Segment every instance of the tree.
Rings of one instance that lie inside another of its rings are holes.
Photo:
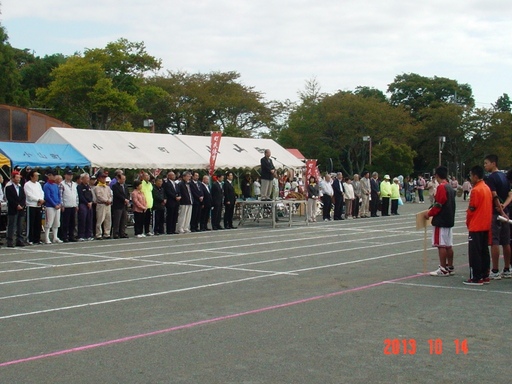
[[[383,92],[375,88],[366,86],[357,86],[354,92],[355,96],[356,95],[367,98],[374,98],[382,102],[388,102],[387,98]]]
[[[269,104],[264,102],[262,95],[251,87],[245,86],[239,82],[240,75],[236,72],[214,72],[207,74],[189,74],[185,72],[168,72],[166,76],[158,76],[148,80],[147,84],[164,90],[167,94],[165,101],[167,108],[159,104],[159,108],[163,108],[166,110],[159,123],[176,133],[202,135],[206,132],[222,130],[226,135],[247,137],[266,129],[273,124],[273,114]]]
[[[38,99],[44,104],[52,108],[56,116],[78,127],[97,129],[109,129],[118,126],[129,127],[128,121],[131,113],[137,112],[137,98],[142,86],[144,74],[149,71],[160,68],[160,61],[147,54],[143,43],[131,43],[123,38],[115,42],[109,43],[105,49],[87,49],[83,55],[77,54],[71,57],[52,71],[53,81],[45,88],[40,88],[37,92]]]
[[[431,78],[425,77],[414,73],[397,75],[394,80],[388,87],[388,92],[391,93],[390,101],[392,105],[403,105],[409,110],[414,117],[421,120],[421,110],[427,108],[434,108],[449,103],[471,108],[475,105],[470,85],[466,84],[459,84],[457,81],[446,78],[435,76]]]
[[[505,93],[501,96],[500,96],[495,104],[492,104],[494,109],[499,112],[511,112],[512,110],[512,102],[509,97],[507,93]]]
[[[337,94],[325,96],[317,101],[307,100],[299,105],[291,112],[287,128],[282,131],[278,141],[285,146],[299,148],[306,157],[317,159],[319,163],[325,167],[332,161],[335,170],[341,170],[346,174],[360,173],[369,166],[368,161],[368,144],[362,140],[363,136],[371,136],[373,142],[377,148],[383,139],[387,138],[399,148],[401,144],[407,146],[413,136],[416,129],[408,113],[402,108],[395,108],[374,98],[368,98],[356,95],[350,92],[338,92]],[[408,167],[412,167],[412,159]]]
[[[20,101],[24,99],[24,95],[20,88],[20,83],[21,77],[15,61],[15,51],[8,42],[8,36],[3,26],[0,24],[0,103],[17,104],[21,104]]]

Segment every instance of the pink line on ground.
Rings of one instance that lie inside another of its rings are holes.
[[[395,282],[422,276],[426,274],[417,274],[413,275],[366,285],[349,289],[303,299],[276,305],[256,309],[199,321],[173,327],[141,334],[126,337],[78,347],[62,350],[40,355],[0,363],[0,367],[4,367],[43,359],[65,355],[77,352],[89,350],[110,345],[128,342],[134,340],[153,336],[172,332],[180,330],[192,328],[197,326],[209,324],[240,317],[288,307],[313,301],[332,297],[380,286],[390,282]]]

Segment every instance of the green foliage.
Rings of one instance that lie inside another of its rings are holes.
[[[149,111],[148,115],[158,116],[157,126],[168,127],[175,133],[202,135],[206,132],[222,130],[227,136],[235,136],[248,137],[262,129],[269,127],[272,123],[272,111],[268,104],[263,101],[262,95],[251,87],[247,87],[239,82],[240,75],[235,72],[214,72],[207,74],[189,74],[185,72],[168,72],[166,76],[157,76],[146,81],[149,86],[156,87],[166,92],[161,102],[147,107]]]
[[[414,117],[420,118],[421,110],[427,108],[435,108],[444,104],[449,103],[458,104],[471,109],[474,105],[471,86],[467,84],[460,84],[455,80],[435,76],[432,78],[425,77],[414,73],[397,75],[394,80],[388,87],[387,91],[391,93],[390,101],[392,105],[403,105],[409,110]]]
[[[493,104],[493,108],[498,112],[511,112],[512,110],[512,102],[510,99],[509,94],[505,93],[501,96],[500,96],[495,104]]]
[[[8,36],[3,26],[0,25],[0,103],[14,104],[18,104],[22,105],[26,104],[26,95],[22,90],[20,86],[21,77],[15,61],[16,51],[8,42]]]
[[[160,61],[155,59],[146,53],[143,43],[131,43],[124,39],[108,44],[106,48],[86,50],[84,55],[77,54],[71,57],[51,72],[53,80],[47,87],[38,89],[37,96],[41,103],[52,108],[56,116],[77,127],[100,129],[107,129],[117,126],[122,126],[129,118],[131,113],[137,113],[137,97],[141,90],[143,75],[148,71],[160,68]]]
[[[332,158],[334,170],[341,170],[346,174],[360,173],[369,166],[369,143],[362,140],[363,136],[371,136],[373,144],[378,145],[385,137],[398,145],[402,144],[406,146],[415,133],[415,128],[409,115],[402,108],[395,108],[372,97],[368,98],[352,94],[351,92],[340,92],[333,95],[324,96],[317,101],[307,99],[290,114],[289,127],[281,132],[279,142],[286,147],[297,147],[308,158],[316,158],[325,171]],[[408,167],[412,167],[412,159]]]
[[[400,175],[406,176],[412,174],[414,170],[413,167],[413,162],[416,152],[408,145],[404,143],[398,143],[387,138],[384,138],[379,144],[375,146],[373,159],[375,165],[374,169],[381,174],[390,174],[392,177]]]

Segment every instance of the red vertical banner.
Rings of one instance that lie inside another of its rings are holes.
[[[304,189],[306,196],[307,194],[307,187],[309,184],[309,180],[311,176],[317,177],[316,175],[317,169],[318,171],[317,164],[317,160],[307,160],[306,163],[306,178],[304,181]]]
[[[210,159],[210,164],[209,172],[210,176],[214,174],[215,168],[216,159],[218,154],[218,150],[219,150],[222,133],[223,132],[217,131],[211,133],[211,138]]]

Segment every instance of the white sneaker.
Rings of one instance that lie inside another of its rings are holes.
[[[149,232],[145,235],[148,236],[154,236],[154,233],[153,232]]]
[[[505,269],[502,273],[502,277],[505,278],[512,278],[512,273],[509,269],[509,271],[505,271]]]
[[[491,271],[489,275],[489,278],[492,280],[500,280],[502,277],[500,273],[501,272],[496,272],[496,273]]]
[[[446,269],[439,266],[437,270],[429,273],[431,275],[429,276],[443,277],[450,276],[449,272]]]
[[[56,238],[52,241],[55,243],[63,243],[63,241],[58,238]]]
[[[47,240],[46,239],[45,244],[51,244],[53,243],[49,240]]]
[[[87,239],[82,238],[79,238],[78,240],[79,242],[83,242]]]
[[[135,236],[138,238],[143,238],[146,236],[142,234],[139,234]]]

